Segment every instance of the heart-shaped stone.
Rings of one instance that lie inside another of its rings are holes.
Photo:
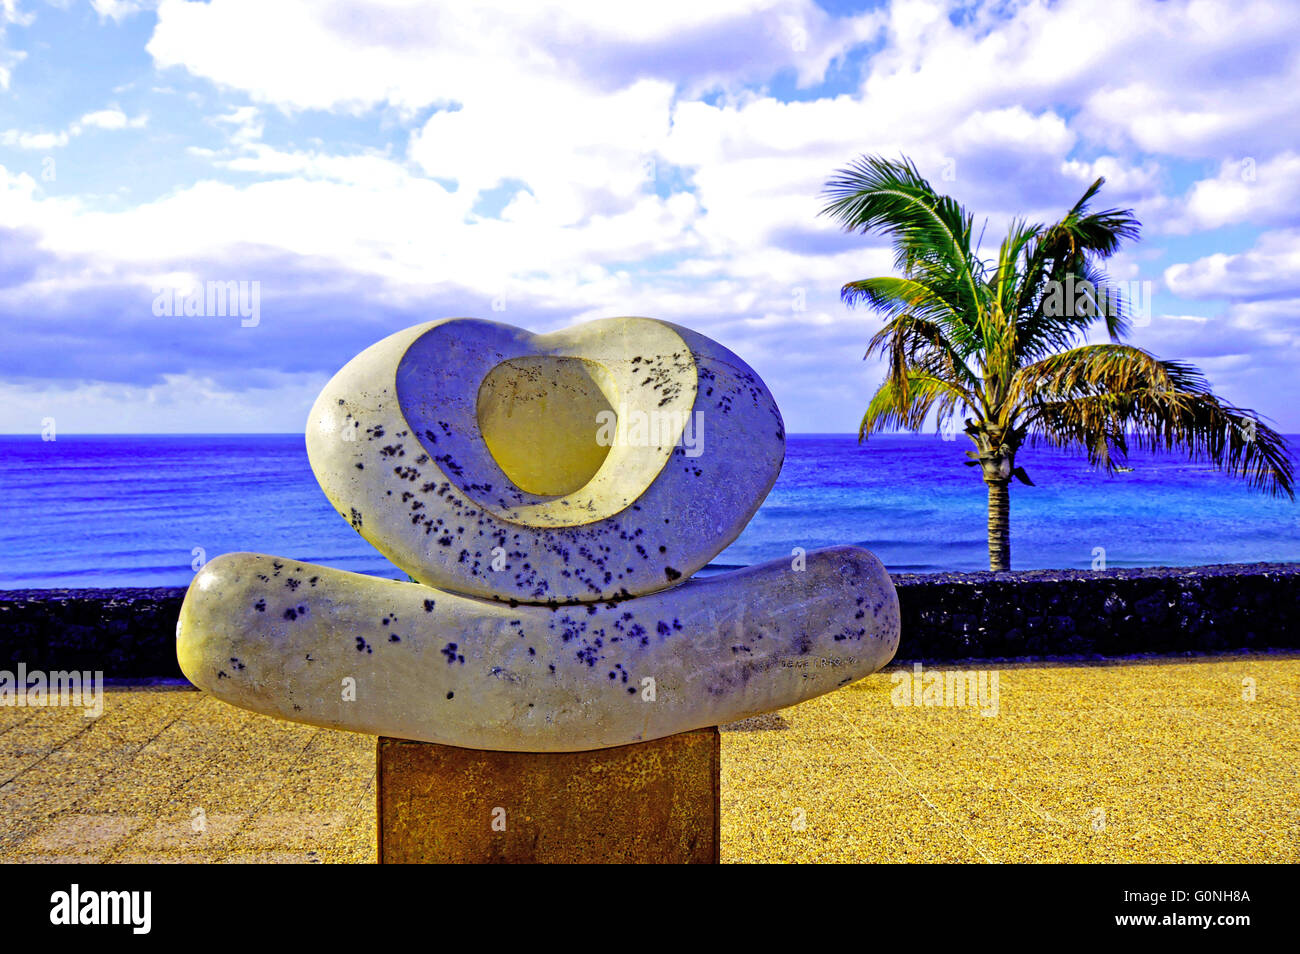
[[[332,504],[360,534],[416,580],[442,589],[500,600],[536,603],[596,602],[645,595],[689,577],[735,539],[771,489],[784,459],[784,428],[776,403],[756,373],[725,347],[687,328],[648,318],[607,318],[545,335],[490,321],[456,317],[407,329],[380,341],[349,362],[326,386],[312,410],[306,433],[312,468]]]

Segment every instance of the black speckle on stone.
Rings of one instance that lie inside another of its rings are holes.
[[[424,611],[427,613],[432,612],[436,605],[435,600],[431,599],[425,599],[423,602]]]
[[[665,567],[664,571],[666,576],[669,581],[677,581],[682,575],[679,571],[672,567]]]
[[[450,700],[454,698],[454,691],[448,691],[446,695],[446,700]]]

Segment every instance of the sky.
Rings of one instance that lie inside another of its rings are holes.
[[[1300,4],[1293,0],[816,3],[808,0],[657,0],[653,3],[358,0],[65,0],[0,0],[0,432],[297,432],[328,377],[371,342],[417,322],[452,316],[484,317],[544,332],[600,317],[641,314],[680,323],[715,338],[744,358],[770,385],[791,432],[854,432],[883,367],[862,357],[879,317],[839,301],[842,283],[892,271],[892,254],[883,238],[845,234],[819,213],[825,180],[860,154],[908,155],[936,187],[969,207],[991,255],[1013,215],[1053,222],[1102,174],[1101,207],[1133,208],[1144,234],[1108,265],[1146,310],[1131,343],[1200,366],[1220,395],[1300,433]],[[197,286],[245,281],[247,314],[169,314],[168,304]]]

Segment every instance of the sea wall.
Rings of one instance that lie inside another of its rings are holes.
[[[898,661],[1219,652],[1250,649],[1300,649],[1300,564],[1253,564],[1179,568],[894,575],[904,623]],[[20,662],[30,670],[101,670],[107,679],[180,678],[174,654],[175,628],[184,588],[0,591],[0,670],[14,671]]]
[[[1208,653],[1241,650],[1300,648],[1300,564],[1250,564],[1195,567],[945,574],[896,574],[903,624],[898,660],[1072,656],[1114,656],[1144,653]]]
[[[124,588],[120,589],[61,589],[0,591],[0,670],[16,671],[17,663],[24,663],[29,671],[89,670],[103,672],[105,679],[182,678],[175,656],[175,633],[185,588]]]

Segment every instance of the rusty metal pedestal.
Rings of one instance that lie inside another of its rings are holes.
[[[380,863],[718,863],[720,835],[720,733],[716,727],[614,748],[575,753],[521,753],[477,750],[380,737],[377,752],[378,846]]]

